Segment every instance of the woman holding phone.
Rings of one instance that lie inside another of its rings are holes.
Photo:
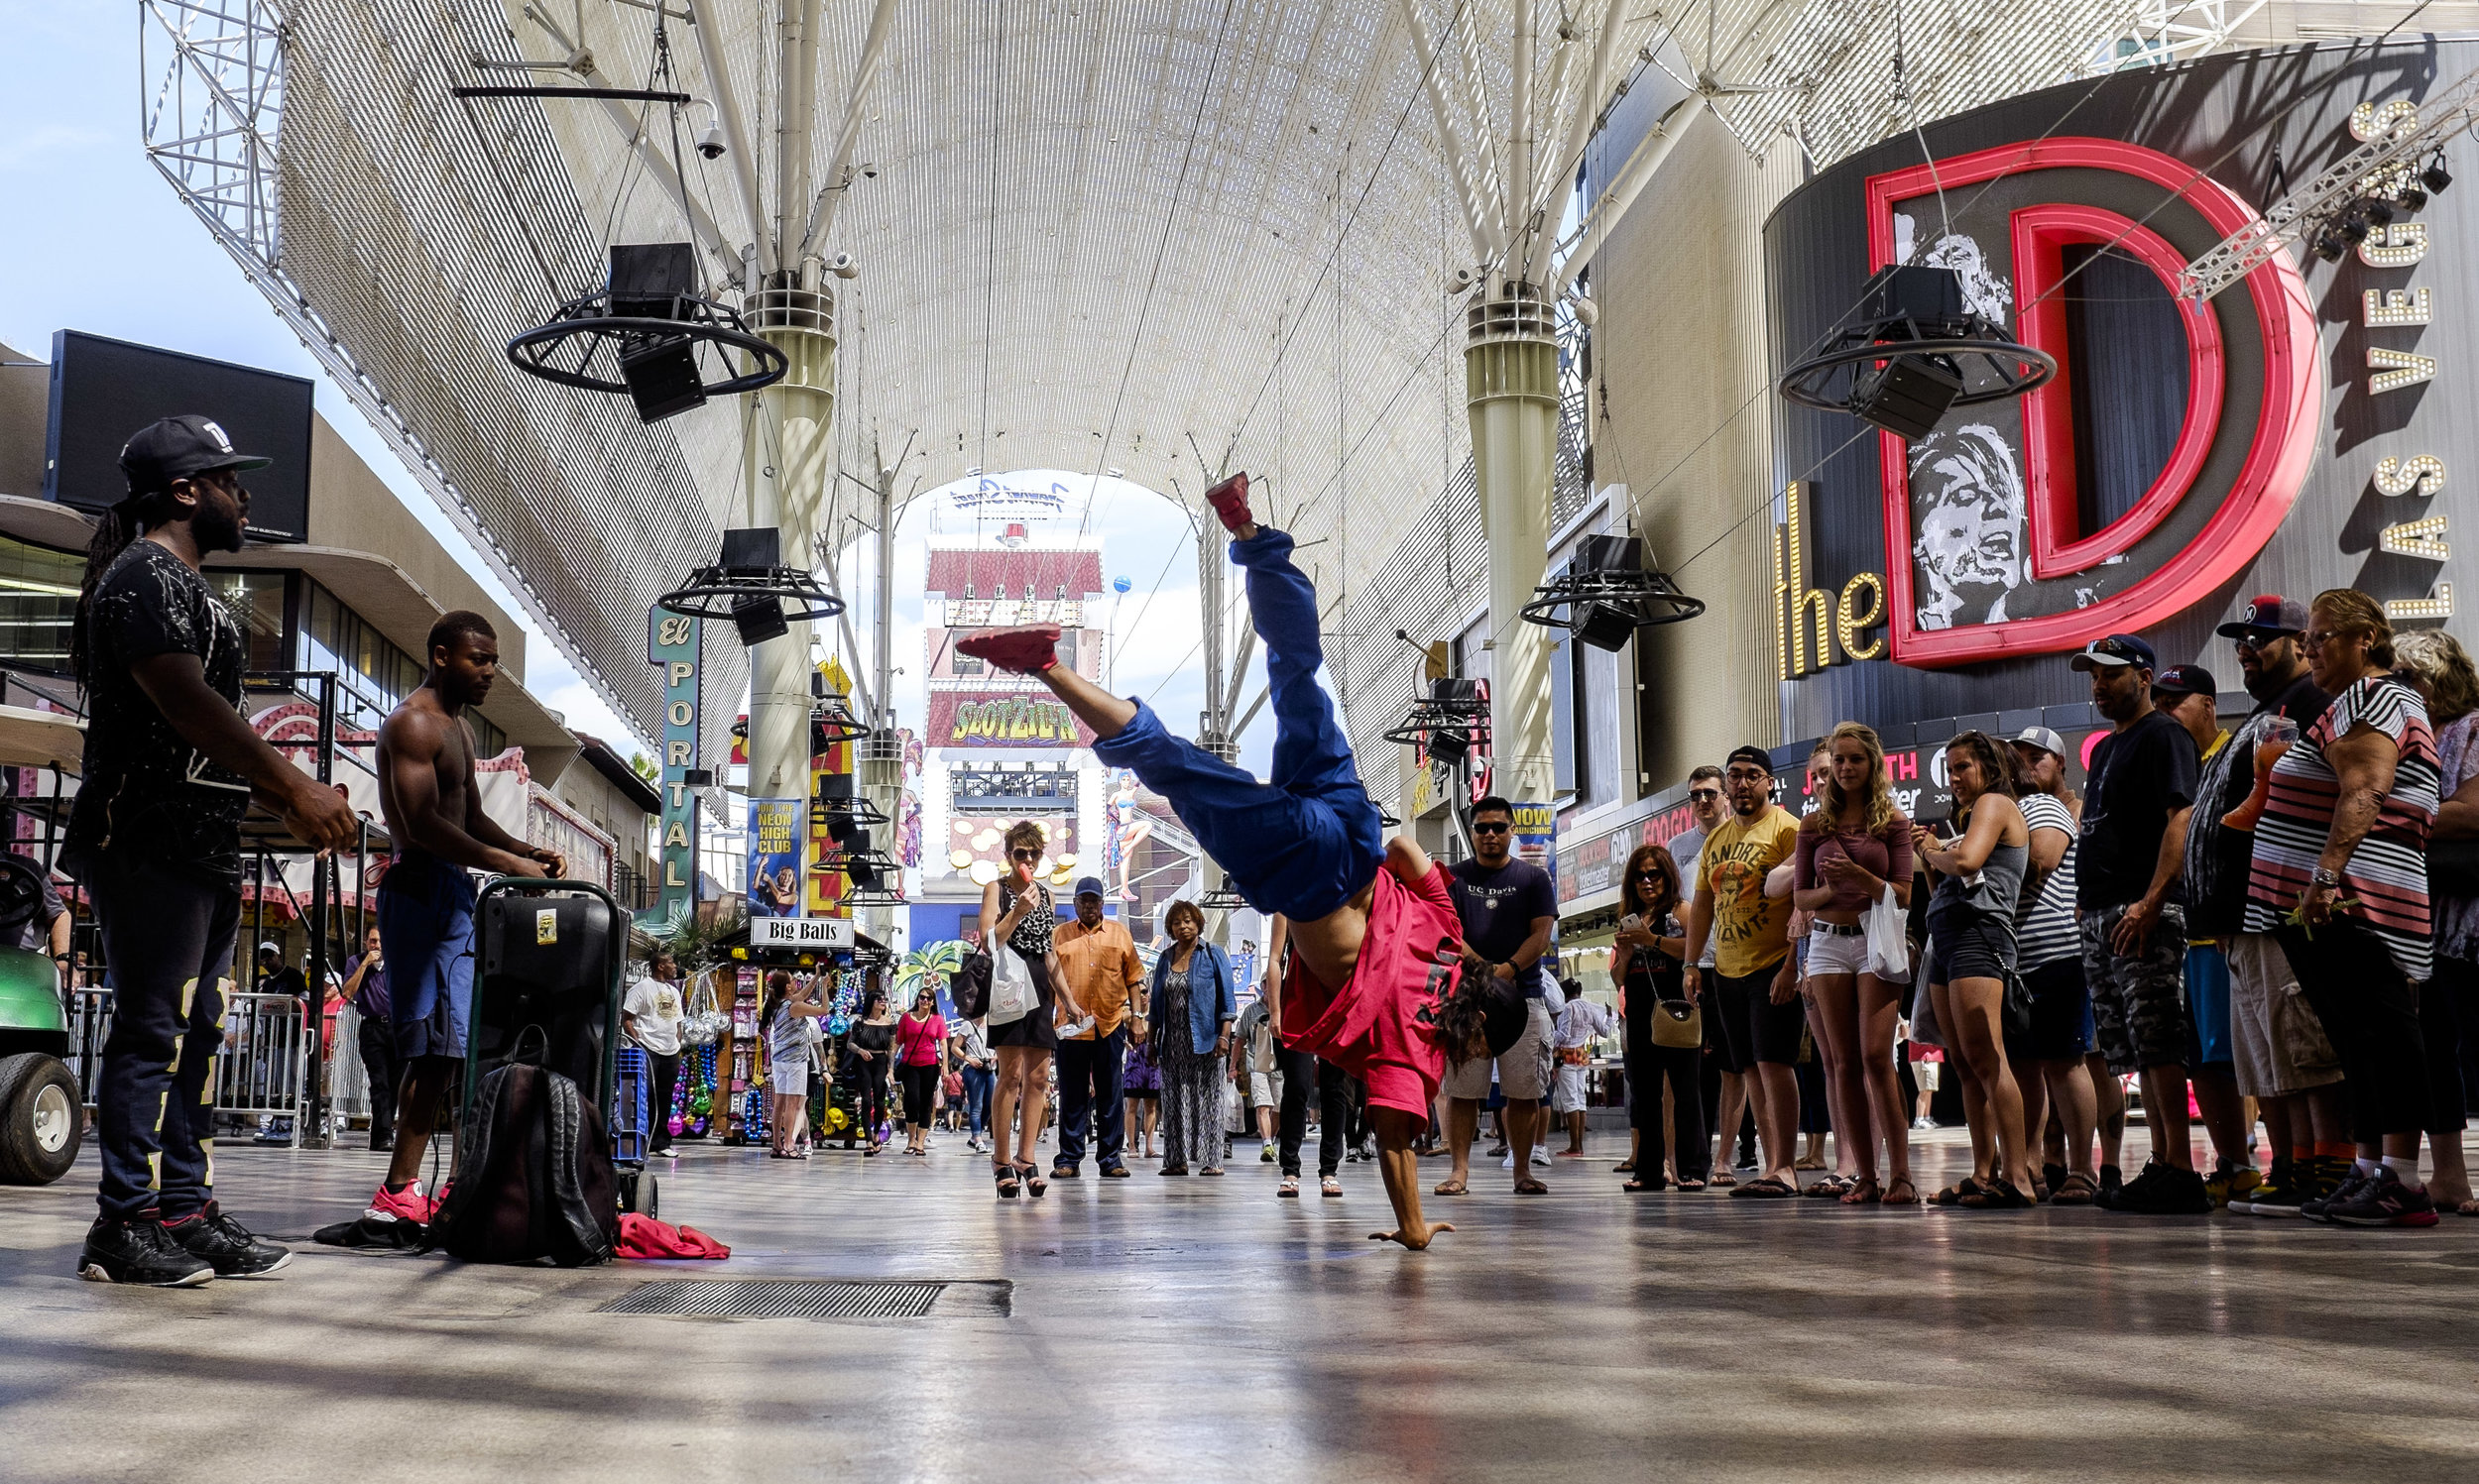
[[[1035,1003],[1029,1014],[991,1026],[989,1039],[998,1061],[992,1110],[994,1174],[999,1198],[1013,1200],[1023,1189],[1037,1199],[1047,1191],[1035,1156],[1047,1098],[1049,1063],[1057,1047],[1056,986],[1065,984],[1051,948],[1056,919],[1052,894],[1034,878],[1046,847],[1042,829],[1027,819],[1009,827],[1004,843],[1009,862],[1003,874],[984,887],[982,914],[986,942],[1003,946],[1020,960],[1034,991]],[[1082,1014],[1070,999],[1071,1013]]]
[[[1667,1189],[1666,1150],[1675,1149],[1676,1188],[1689,1193],[1707,1189],[1709,1145],[1703,1123],[1701,1046],[1663,1047],[1654,1042],[1654,1018],[1664,1001],[1683,1002],[1684,929],[1675,915],[1682,904],[1679,869],[1665,847],[1646,844],[1629,855],[1621,884],[1622,917],[1609,963],[1622,1006],[1624,1064],[1633,1134],[1632,1175],[1623,1188],[1634,1194]],[[1669,1087],[1675,1139],[1664,1134],[1664,1080]]]

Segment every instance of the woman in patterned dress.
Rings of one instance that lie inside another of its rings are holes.
[[[1036,1198],[1047,1191],[1035,1156],[1047,1101],[1049,1064],[1057,1046],[1055,1003],[1058,986],[1065,982],[1051,947],[1056,916],[1051,893],[1034,878],[1046,847],[1042,828],[1027,819],[1012,824],[1005,838],[1009,868],[985,888],[981,915],[988,941],[1003,943],[1021,961],[1033,986],[1037,1002],[1028,1015],[991,1027],[989,1039],[998,1061],[992,1110],[994,1176],[1001,1199],[1014,1199],[1023,1188]],[[1081,1015],[1070,997],[1070,1011]]]
[[[1223,948],[1201,941],[1205,915],[1196,904],[1183,900],[1171,903],[1163,921],[1172,941],[1156,962],[1150,1002],[1160,1065],[1160,1102],[1164,1152],[1160,1175],[1188,1175],[1192,1163],[1203,1176],[1220,1176],[1224,1135],[1220,1089],[1238,1007],[1233,970]]]

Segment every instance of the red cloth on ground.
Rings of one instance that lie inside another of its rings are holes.
[[[1342,986],[1331,990],[1307,971],[1295,950],[1290,956],[1283,984],[1282,1017],[1284,1044],[1340,1067],[1366,1084],[1370,1104],[1399,1109],[1425,1122],[1446,1069],[1446,1055],[1434,1038],[1437,1007],[1450,992],[1461,966],[1461,923],[1453,902],[1448,871],[1441,864],[1415,886],[1405,886],[1389,868],[1376,873],[1366,933],[1354,973]]]
[[[719,1260],[730,1258],[730,1248],[693,1227],[675,1227],[656,1219],[628,1211],[620,1216],[621,1230],[616,1256],[624,1260],[702,1259]]]

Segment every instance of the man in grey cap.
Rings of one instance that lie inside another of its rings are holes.
[[[261,740],[238,711],[248,648],[242,627],[200,575],[204,555],[240,548],[250,498],[238,475],[269,460],[241,453],[211,418],[189,414],[157,421],[133,436],[120,457],[131,495],[100,519],[71,627],[71,659],[89,709],[80,784],[60,857],[91,895],[116,992],[112,1025],[100,1057],[95,1129],[101,1157],[100,1211],[77,1262],[83,1278],[143,1286],[193,1286],[220,1277],[265,1277],[290,1261],[286,1248],[259,1240],[214,1201],[208,1158],[213,1111],[203,1093],[216,1052],[240,910],[239,823],[254,797],[273,808],[295,838],[321,852],[352,846],[356,822],[340,791],[323,786]]]
[[[1059,1092],[1058,1151],[1050,1178],[1078,1179],[1088,1137],[1093,1137],[1102,1178],[1127,1178],[1122,1156],[1125,1118],[1121,1080],[1130,1025],[1142,1033],[1146,970],[1124,925],[1104,915],[1105,885],[1099,877],[1085,876],[1075,886],[1075,921],[1058,925],[1052,942],[1067,981],[1061,1000],[1057,1069]],[[1069,1019],[1068,1001],[1081,1008],[1081,1018]]]

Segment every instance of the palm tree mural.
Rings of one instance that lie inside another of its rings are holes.
[[[919,947],[905,954],[895,969],[893,983],[897,1003],[908,1005],[920,985],[933,980],[946,981],[960,972],[969,949],[961,940],[944,940]]]

